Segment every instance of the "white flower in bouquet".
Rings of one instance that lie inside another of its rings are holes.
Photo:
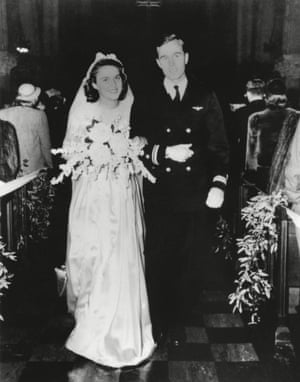
[[[99,167],[107,165],[111,159],[111,151],[108,145],[101,145],[101,146],[94,143],[90,145],[89,152],[89,156],[91,159],[91,165],[96,167],[99,168]]]
[[[102,122],[95,122],[95,123],[92,128],[89,129],[88,137],[95,143],[98,144],[103,144],[107,142],[108,142],[112,133],[111,126],[107,125]]]
[[[113,154],[117,156],[119,158],[125,158],[129,156],[129,152],[130,142],[121,132],[116,132],[118,133],[113,134],[110,139],[109,141],[109,145],[111,149]]]

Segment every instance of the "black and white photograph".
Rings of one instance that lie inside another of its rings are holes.
[[[300,16],[300,0],[0,0],[0,382],[296,382],[300,380]]]

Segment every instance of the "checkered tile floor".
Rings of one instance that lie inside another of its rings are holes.
[[[297,381],[288,365],[284,366],[274,361],[269,346],[270,342],[268,338],[259,337],[260,347],[251,340],[252,336],[248,326],[245,326],[240,316],[232,314],[227,302],[226,293],[216,291],[210,292],[206,291],[203,295],[200,303],[191,316],[185,328],[187,342],[177,347],[172,346],[168,341],[158,348],[150,361],[139,367],[120,370],[105,369],[91,362],[78,358],[64,348],[64,342],[71,328],[72,323],[66,314],[58,313],[46,320],[46,324],[35,323],[31,320],[31,325],[15,326],[4,324],[1,329],[1,351],[0,378],[1,382],[58,382],[62,381],[75,382],[141,382],[282,382]]]

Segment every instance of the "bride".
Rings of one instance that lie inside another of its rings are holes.
[[[143,203],[139,177],[125,159],[123,163],[119,160],[106,166],[94,166],[98,171],[82,171],[73,182],[72,196],[69,214],[67,256],[66,260],[67,280],[67,298],[68,308],[75,318],[75,325],[66,343],[66,347],[73,352],[97,363],[116,368],[138,364],[150,357],[155,348],[152,333],[145,282],[143,244],[144,234]],[[121,136],[129,137],[129,121],[133,98],[122,63],[113,54],[107,55],[97,53],[96,58],[89,68],[70,109],[67,131],[63,146],[66,152],[79,141],[84,142],[87,148],[93,140],[102,140],[107,155],[109,145],[107,135],[119,142],[116,146],[122,152],[125,140],[119,140]],[[142,146],[142,138],[136,138],[133,144]],[[103,160],[103,151],[100,156]]]

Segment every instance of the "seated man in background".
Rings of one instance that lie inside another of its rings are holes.
[[[20,157],[20,167],[17,176],[22,176],[44,167],[52,167],[51,146],[49,130],[47,118],[45,112],[36,108],[39,102],[39,97],[41,89],[30,84],[23,84],[19,87],[17,96],[13,105],[7,108],[0,110],[0,119],[7,121],[14,125],[19,143]]]

